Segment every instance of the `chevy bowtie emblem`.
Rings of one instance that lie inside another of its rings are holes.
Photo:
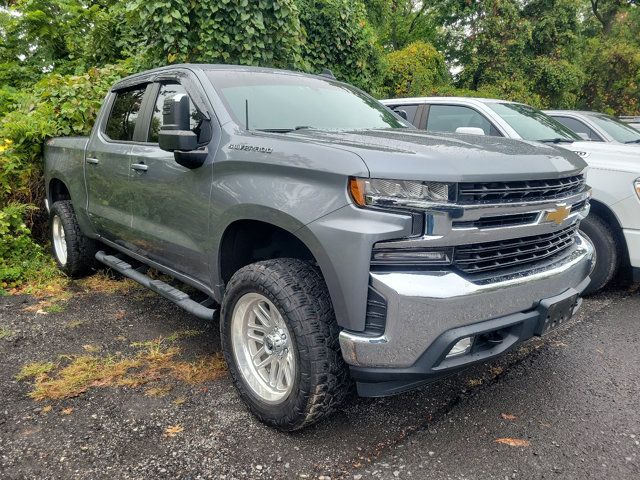
[[[559,205],[556,210],[551,211],[547,212],[545,217],[545,221],[557,223],[555,224],[560,225],[563,221],[567,219],[570,213],[570,208],[565,205]]]

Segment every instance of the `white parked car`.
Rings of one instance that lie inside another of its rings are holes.
[[[620,116],[619,119],[620,120],[634,128],[640,131],[640,116]]]
[[[592,241],[596,249],[597,261],[587,293],[593,293],[604,287],[622,267],[631,271],[634,281],[640,281],[640,148],[634,144],[622,144],[586,141],[568,128],[539,110],[524,104],[492,99],[457,97],[420,97],[388,100],[381,101],[420,128],[432,132],[474,134],[505,137],[550,144],[576,152],[586,160],[590,167],[587,174],[587,181],[593,189],[590,214],[581,224],[581,229]]]
[[[585,140],[590,140],[596,142],[604,142],[618,144],[634,145],[640,148],[640,131],[621,121],[612,116],[597,112],[585,111],[561,110],[546,110],[543,112],[558,121],[576,133]]]

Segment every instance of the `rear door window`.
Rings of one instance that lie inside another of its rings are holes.
[[[588,126],[582,122],[576,119],[568,117],[558,116],[552,117],[561,123],[574,132],[580,134],[585,134],[590,140],[595,141],[603,141],[603,139],[592,129]]]
[[[475,110],[469,107],[457,105],[446,105],[430,104],[428,112],[428,116],[426,130],[430,132],[449,133],[455,133],[457,128],[462,127],[477,127],[483,130],[485,135],[494,136],[501,136],[495,127],[481,114]]]
[[[135,89],[118,92],[112,106],[111,111],[105,129],[105,133],[111,140],[120,141],[132,141],[137,122],[140,116],[143,97],[147,86],[143,86]]]

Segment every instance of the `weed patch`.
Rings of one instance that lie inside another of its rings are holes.
[[[129,293],[139,285],[129,278],[117,279],[107,272],[101,271],[90,276],[75,282],[83,291],[85,293],[107,293],[111,294],[122,293]]]
[[[5,328],[0,328],[0,340],[3,339],[9,338],[14,333],[10,330]]]
[[[21,371],[20,371],[16,377],[16,379],[20,381],[32,378],[36,378],[36,382],[40,378],[44,378],[47,374],[56,368],[55,364],[51,362],[33,362],[22,367]]]
[[[204,356],[192,361],[179,360],[180,349],[175,346],[168,346],[168,339],[157,339],[152,341],[133,344],[140,349],[134,356],[109,356],[83,355],[66,357],[66,364],[58,365],[51,363],[37,363],[26,365],[17,377],[18,380],[34,379],[34,388],[28,395],[36,400],[60,400],[78,396],[91,388],[104,387],[125,387],[134,388],[151,383],[171,379],[191,384],[200,384],[219,378],[227,368],[224,361],[219,354]],[[150,387],[147,391],[147,395],[156,396],[165,396],[173,387],[164,385]]]

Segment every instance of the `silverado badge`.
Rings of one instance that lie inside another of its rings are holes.
[[[558,205],[557,209],[552,211],[547,212],[545,217],[545,221],[552,222],[557,223],[555,224],[560,225],[563,221],[567,219],[570,213],[571,209],[564,204]]]

